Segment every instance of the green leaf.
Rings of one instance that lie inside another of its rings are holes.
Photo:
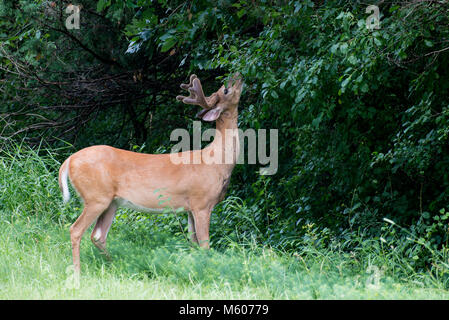
[[[340,48],[340,51],[344,54],[346,54],[348,50],[348,44],[346,43],[342,43],[339,48]]]
[[[433,42],[429,40],[425,40],[424,42],[427,47],[433,47]]]
[[[363,83],[360,88],[360,90],[364,93],[368,92],[369,91],[369,87],[367,83]]]
[[[337,51],[339,47],[339,44],[338,43],[333,45],[332,46],[330,49],[331,53],[335,54]]]
[[[106,7],[110,6],[111,2],[111,0],[99,0],[97,4],[97,12],[99,12],[103,11]]]
[[[162,43],[161,50],[161,52],[165,52],[171,49],[177,43],[178,39],[176,37],[172,37],[167,39]]]
[[[344,80],[341,84],[341,87],[344,88],[346,87],[351,79],[351,76],[350,76]]]
[[[240,10],[237,12],[238,19],[239,18],[240,18],[244,15],[246,14],[246,9],[244,8]]]

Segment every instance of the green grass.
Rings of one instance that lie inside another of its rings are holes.
[[[435,269],[417,272],[399,253],[375,239],[364,239],[361,234],[352,238],[352,252],[333,244],[324,247],[313,241],[301,243],[296,251],[284,252],[247,239],[239,242],[222,239],[218,248],[207,251],[191,246],[179,229],[179,222],[185,226],[185,217],[174,218],[167,215],[146,217],[121,210],[108,237],[108,248],[113,258],[108,262],[90,242],[90,230],[86,233],[81,246],[82,277],[80,287],[73,289],[69,227],[80,212],[80,202],[74,199],[69,205],[63,205],[57,183],[57,168],[59,163],[51,153],[41,154],[19,146],[13,146],[0,152],[0,299],[448,299],[446,272],[434,272],[447,267],[447,256],[434,261]],[[216,239],[212,230],[212,244]],[[311,234],[312,239],[321,235]]]
[[[334,262],[343,263],[342,258],[326,256],[320,259],[311,256],[302,258],[266,248],[236,245],[222,252],[212,250],[206,251],[190,247],[181,239],[162,238],[139,234],[139,239],[134,238],[132,228],[121,226],[112,230],[109,248],[114,258],[110,263],[102,257],[86,235],[83,242],[81,255],[83,271],[79,290],[71,287],[71,253],[68,228],[35,219],[11,221],[2,215],[0,230],[0,299],[7,299],[411,299],[448,299],[448,291],[436,288],[425,288],[414,283],[398,282],[385,275],[377,286],[369,281],[369,274],[352,274]]]
[[[110,263],[102,257],[86,235],[82,245],[81,256],[83,269],[80,289],[72,289],[71,253],[68,228],[33,218],[26,220],[17,220],[12,223],[4,213],[0,222],[0,299],[412,299],[448,299],[449,295],[447,291],[434,287],[426,288],[411,282],[396,281],[387,275],[382,276],[378,286],[369,281],[370,274],[355,274],[345,270],[342,257],[332,257],[304,256],[304,258],[253,245],[248,247],[236,245],[222,252],[214,250],[206,251],[190,247],[180,239],[161,238],[141,234],[138,239],[133,239],[131,227],[121,226],[112,230],[109,246],[113,259]]]

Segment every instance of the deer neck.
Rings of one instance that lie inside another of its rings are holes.
[[[221,160],[219,167],[230,174],[235,165],[240,151],[238,131],[238,113],[237,108],[233,111],[225,111],[216,122],[216,133],[213,142],[209,146],[213,153],[217,155],[217,159]]]

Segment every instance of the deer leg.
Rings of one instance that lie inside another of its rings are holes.
[[[108,260],[111,260],[111,256],[106,249],[106,242],[107,236],[113,221],[117,208],[117,204],[113,201],[106,210],[106,211],[101,214],[98,218],[95,226],[92,232],[91,236],[91,240],[96,247],[105,255]]]
[[[194,220],[196,235],[200,247],[209,249],[209,234],[210,220],[211,210],[199,210],[193,212]]]
[[[194,218],[192,213],[190,212],[188,212],[188,231],[190,235],[192,243],[198,243],[198,240],[196,235],[195,224]]]
[[[96,219],[110,206],[102,202],[96,202],[94,203],[86,202],[82,213],[75,222],[70,228],[70,231],[72,247],[73,262],[75,271],[75,277],[79,279],[80,269],[80,244],[82,237],[86,230],[92,223]]]

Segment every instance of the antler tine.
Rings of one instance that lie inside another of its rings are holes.
[[[190,77],[189,84],[181,84],[180,86],[182,89],[187,90],[191,87],[192,87],[193,83],[193,80],[198,77],[194,74],[193,73]]]
[[[187,104],[199,105],[203,107],[208,109],[213,107],[217,103],[218,99],[218,95],[215,93],[209,97],[205,97],[200,80],[196,75],[192,74],[190,77],[190,81],[189,84],[182,84],[180,85],[182,89],[186,90],[190,93],[188,97],[184,96],[177,96],[176,99],[183,102]]]

